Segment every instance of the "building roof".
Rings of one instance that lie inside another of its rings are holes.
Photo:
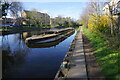
[[[50,16],[46,13],[36,12],[39,14],[47,15]],[[27,13],[32,11],[24,10],[22,10],[26,12]]]

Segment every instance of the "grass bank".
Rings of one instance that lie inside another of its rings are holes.
[[[90,42],[93,48],[93,52],[96,57],[97,62],[99,63],[100,67],[101,70],[103,75],[105,76],[106,80],[120,80],[120,68],[119,70],[120,62],[120,53],[119,48],[115,47],[117,48],[113,48],[113,46],[108,45],[113,43],[108,43],[108,41],[103,37],[99,34],[93,33],[88,30],[89,29],[85,29],[83,30],[85,35],[88,37],[91,42]]]

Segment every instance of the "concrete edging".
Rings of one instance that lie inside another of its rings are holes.
[[[66,79],[77,78],[84,80],[88,80],[86,67],[86,63],[85,60],[86,62],[85,58],[83,46],[82,30],[82,29],[81,27],[80,32],[77,33],[75,38],[78,38],[75,40],[74,38],[75,42],[75,47],[72,53],[73,54],[71,58],[69,58],[70,63],[71,61],[70,65],[71,63],[70,67],[65,75],[65,76],[58,77],[59,73],[58,75],[58,72],[55,78],[55,80],[57,79],[58,80],[62,78],[62,79]]]

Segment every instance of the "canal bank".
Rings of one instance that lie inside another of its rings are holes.
[[[69,48],[69,50],[66,54],[62,63],[61,64],[60,68],[56,75],[55,80],[67,79],[67,80],[71,79],[70,80],[72,79],[79,80],[105,80],[105,79],[101,72],[99,64],[97,63],[95,55],[93,54],[94,52],[92,50],[92,46],[90,45],[90,41],[88,39],[84,34],[82,30],[82,28],[77,32],[76,36],[71,44]]]
[[[82,27],[79,32],[78,30],[78,32],[69,49],[69,50],[66,55],[57,74],[56,75],[55,79],[57,79],[57,80],[62,78],[69,79],[74,78],[87,80],[87,76],[86,65],[84,52],[83,47],[82,31]]]
[[[0,35],[5,35],[18,33],[28,32],[33,31],[46,31],[51,29],[49,28],[29,28],[25,29],[19,28],[21,29],[16,29],[5,31],[0,31],[1,34]]]

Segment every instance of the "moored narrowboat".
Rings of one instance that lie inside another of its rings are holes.
[[[75,30],[72,28],[69,28],[60,30],[47,31],[42,34],[37,36],[31,37],[26,38],[25,42],[31,44],[40,44],[53,42],[65,37],[67,37],[69,34],[74,33]]]

